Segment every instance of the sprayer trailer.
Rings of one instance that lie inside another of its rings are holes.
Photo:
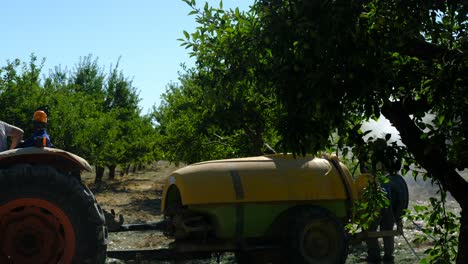
[[[116,232],[142,230],[158,230],[174,240],[168,249],[117,251],[108,252],[108,256],[123,259],[137,258],[141,259],[196,258],[210,257],[214,252],[234,252],[239,263],[344,263],[347,256],[349,238],[343,226],[349,222],[353,214],[353,204],[363,186],[362,180],[355,183],[346,166],[333,156],[318,158],[312,156],[298,157],[274,154],[265,156],[211,161],[193,164],[175,171],[167,177],[162,198],[163,221],[155,224],[125,225],[111,230]],[[361,234],[354,238],[364,239],[369,236],[378,237],[399,234],[398,230],[382,232]]]
[[[170,228],[167,235],[174,237],[176,242],[198,244],[206,238],[204,244],[209,244],[214,247],[218,245],[231,245],[230,249],[238,253],[238,258],[253,263],[257,262],[255,257],[265,257],[256,250],[256,246],[260,249],[273,247],[275,252],[283,248],[287,249],[285,254],[291,263],[343,263],[347,253],[347,246],[345,232],[343,225],[351,217],[353,200],[356,195],[352,179],[346,167],[337,160],[309,157],[297,158],[287,155],[272,155],[259,157],[203,162],[183,168],[169,175],[163,195],[162,208],[164,215],[170,219]]]

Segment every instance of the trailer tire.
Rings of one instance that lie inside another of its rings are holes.
[[[107,245],[107,232],[103,213],[90,190],[76,178],[58,171],[54,167],[25,164],[19,164],[9,168],[0,170],[0,238],[0,263],[17,263],[21,264],[32,263],[42,264],[51,263],[81,263],[100,264],[105,262]]]
[[[306,207],[298,210],[290,216],[290,226],[288,244],[288,258],[292,263],[303,264],[332,264],[345,263],[347,255],[347,241],[344,228],[342,224],[332,213],[325,209],[317,207]]]

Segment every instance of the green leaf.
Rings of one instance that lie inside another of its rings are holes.
[[[442,125],[445,119],[445,115],[441,115],[438,117],[438,121],[439,125]]]
[[[183,33],[184,34],[186,39],[189,40],[190,38],[190,36],[188,32],[184,30]]]

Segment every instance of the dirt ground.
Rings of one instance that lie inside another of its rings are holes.
[[[126,224],[157,222],[161,219],[160,211],[162,188],[165,177],[178,167],[166,162],[161,161],[147,168],[143,171],[138,171],[122,177],[117,175],[115,180],[109,181],[106,176],[103,183],[99,185],[94,184],[93,173],[87,173],[83,175],[83,180],[90,188],[94,193],[99,203],[104,209],[110,211],[112,208],[118,214],[122,214]],[[161,234],[147,231],[139,232],[110,233],[109,238],[109,250],[164,248],[170,241]],[[403,236],[396,237],[395,242],[395,263],[415,264],[420,262],[418,258],[424,256],[423,251],[432,245],[429,244],[417,245],[411,242],[418,231],[417,227],[412,223],[405,223],[404,231],[406,239],[410,242],[411,248]],[[351,245],[346,264],[366,263],[365,243]],[[235,263],[234,258],[231,254],[226,254],[220,257],[220,263]],[[108,259],[106,263],[138,263],[133,261],[124,262],[114,259]],[[206,261],[198,261],[195,263],[217,263],[216,258]],[[154,261],[144,261],[139,263],[162,263]],[[412,205],[421,201],[411,201]]]

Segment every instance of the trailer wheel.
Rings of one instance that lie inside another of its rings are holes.
[[[321,208],[313,207],[311,208],[303,208],[294,213],[290,219],[290,225],[292,228],[288,234],[289,238],[288,256],[292,263],[305,264],[336,264],[345,262],[347,255],[347,245],[345,231],[343,226],[339,220],[331,213],[327,210]]]
[[[0,171],[0,263],[13,263],[18,264],[35,263],[39,264],[56,263],[104,263],[106,256],[107,232],[104,225],[104,217],[101,209],[89,189],[72,176],[66,175],[49,166],[33,166],[26,164],[22,164]]]

